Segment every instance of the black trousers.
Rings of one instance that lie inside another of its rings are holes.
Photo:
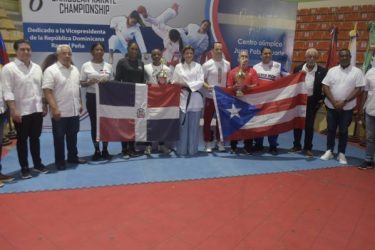
[[[43,118],[43,114],[41,112],[35,113],[28,115],[22,116],[22,123],[14,123],[17,134],[17,145],[16,145],[19,163],[22,169],[29,168],[28,159],[28,140],[30,144],[30,151],[32,158],[34,167],[41,165],[40,150],[40,142],[39,138],[41,134],[42,128]]]
[[[318,111],[319,107],[318,103],[315,101],[310,97],[308,97],[307,102],[306,110],[305,127],[305,131],[304,144],[303,149],[306,150],[312,150],[313,144],[312,144],[314,132],[314,123],[317,111]],[[302,148],[301,142],[302,134],[302,129],[294,129],[294,147],[301,148]]]

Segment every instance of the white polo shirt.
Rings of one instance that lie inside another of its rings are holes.
[[[85,63],[84,63],[81,68],[80,80],[82,81],[86,81],[91,79],[104,80],[109,80],[113,79],[113,76],[112,65],[108,63],[103,61],[102,63],[94,63],[90,61]],[[96,93],[96,85],[98,84],[94,84],[89,86],[86,88],[87,93]]]
[[[80,103],[80,74],[77,68],[73,65],[67,68],[59,62],[57,62],[51,66],[46,69],[43,76],[43,82],[42,89],[52,89],[58,108],[61,113],[61,117],[70,117],[79,115]]]
[[[365,107],[366,112],[368,115],[375,116],[375,69],[374,67],[367,71],[367,72],[365,76],[365,90],[368,93],[366,102],[364,107]]]
[[[330,68],[325,78],[323,79],[322,84],[323,84],[329,87],[334,99],[343,101],[353,92],[356,87],[360,87],[364,86],[364,78],[361,70],[357,67],[349,66],[344,69],[340,65]],[[345,104],[343,110],[349,110],[353,109],[356,105],[356,98]],[[334,110],[334,107],[327,97],[326,97],[324,102],[327,107]]]
[[[211,86],[218,86],[225,87],[227,82],[227,77],[230,70],[230,63],[224,59],[220,60],[221,61],[216,61],[211,58],[206,62],[202,65],[204,76],[205,81]],[[213,98],[212,94],[213,93],[208,91],[204,88],[202,88],[202,91],[207,98]]]
[[[27,67],[23,62],[16,58],[14,61],[7,64],[3,67],[2,72],[2,78],[4,101],[15,101],[16,109],[20,112],[21,116],[28,115],[34,113],[43,111],[42,96],[43,96],[41,87],[42,81],[42,71],[39,65],[32,62]]]

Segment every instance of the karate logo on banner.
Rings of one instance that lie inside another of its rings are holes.
[[[246,91],[244,96],[238,97],[233,96],[233,90],[221,88],[216,86],[214,89],[214,100],[217,113],[219,128],[222,138],[234,140],[255,138],[282,133],[297,128],[303,129],[305,125],[305,120],[307,97],[306,90],[304,86],[305,73],[297,73],[279,79],[274,81],[260,81],[257,86]]]
[[[175,85],[152,85],[128,83],[111,81],[97,86],[97,141],[135,141],[139,142],[164,141],[174,141],[179,139],[179,115],[180,87]]]

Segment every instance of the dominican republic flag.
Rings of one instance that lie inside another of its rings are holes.
[[[155,141],[174,141],[179,139],[179,115],[180,87],[175,85],[152,85],[128,83],[112,81],[98,85],[97,90],[97,141],[136,141],[140,142]]]
[[[214,89],[214,100],[217,113],[219,128],[222,138],[233,140],[244,139],[249,139],[282,133],[297,128],[303,129],[305,125],[305,120],[307,96],[304,84],[305,73],[297,73],[279,79],[274,81],[264,81],[260,80],[257,86],[245,91],[242,97],[233,96],[234,92],[233,89],[220,88],[216,86]]]

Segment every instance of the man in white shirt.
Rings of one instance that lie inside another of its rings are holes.
[[[375,66],[366,73],[365,78],[365,91],[364,100],[366,100],[364,107],[365,111],[366,133],[367,140],[366,147],[366,155],[364,160],[358,168],[362,170],[369,169],[374,169],[375,140]]]
[[[282,70],[281,64],[272,60],[272,49],[266,46],[261,49],[261,62],[257,64],[253,67],[257,73],[259,79],[268,81],[272,84],[273,81],[283,76],[288,75],[288,73]],[[278,154],[277,153],[277,149],[278,143],[277,144],[278,135],[272,135],[268,136],[269,148],[269,152],[274,155]],[[253,148],[254,151],[263,151],[263,137],[255,139],[255,145]]]
[[[162,64],[161,58],[162,60],[162,53],[160,49],[153,49],[151,52],[152,63],[148,64],[147,63],[144,67],[145,76],[145,80],[147,84],[166,84],[170,83],[171,76],[171,72],[170,68],[163,63]],[[159,142],[159,151],[164,154],[168,154],[172,151],[163,143],[165,142]],[[146,155],[150,155],[151,154],[152,144],[153,143],[150,142],[146,143],[145,153]]]
[[[339,51],[339,65],[331,68],[322,82],[323,84],[323,90],[326,97],[324,102],[327,109],[327,150],[321,157],[322,160],[328,160],[334,157],[333,153],[335,144],[335,140],[337,127],[339,127],[338,160],[340,164],[347,164],[345,153],[348,136],[348,128],[351,123],[353,110],[356,105],[356,98],[364,85],[364,79],[361,70],[355,67],[350,65],[351,57],[351,52],[347,49],[343,49]]]
[[[203,90],[205,95],[204,114],[203,116],[204,120],[203,131],[204,135],[205,147],[205,152],[212,152],[212,148],[213,134],[211,130],[211,122],[215,113],[215,108],[212,93],[214,86],[218,86],[225,87],[227,80],[227,76],[231,68],[229,62],[223,58],[223,45],[219,42],[215,42],[214,47],[212,53],[214,58],[212,58],[202,65],[203,70],[205,79],[204,86]],[[224,152],[225,150],[223,139],[221,140],[218,126],[218,122],[216,120],[216,134],[217,146],[219,151]]]
[[[2,72],[2,79],[4,91],[4,98],[7,103],[10,110],[11,118],[13,119],[17,133],[17,151],[19,163],[21,167],[21,178],[27,179],[32,177],[29,167],[28,160],[28,139],[30,144],[30,152],[33,160],[34,170],[43,173],[47,173],[48,169],[43,165],[40,156],[40,142],[39,138],[42,130],[43,117],[47,111],[47,106],[42,102],[43,96],[41,87],[42,77],[42,72],[41,67],[31,61],[31,46],[29,41],[25,40],[19,40],[14,43],[14,49],[16,52],[16,57],[14,61],[5,65]]]
[[[66,136],[66,140],[68,153],[67,159],[68,163],[77,164],[82,164],[87,162],[85,160],[78,158],[77,141],[77,134],[79,130],[79,116],[82,111],[82,104],[80,94],[80,75],[79,71],[72,63],[72,51],[69,45],[59,45],[57,48],[57,53],[58,61],[54,64],[45,70],[43,78],[43,87],[44,93],[50,107],[51,112],[53,133],[55,154],[55,165],[58,170],[63,170],[66,168],[65,161],[65,144],[64,139]]]

